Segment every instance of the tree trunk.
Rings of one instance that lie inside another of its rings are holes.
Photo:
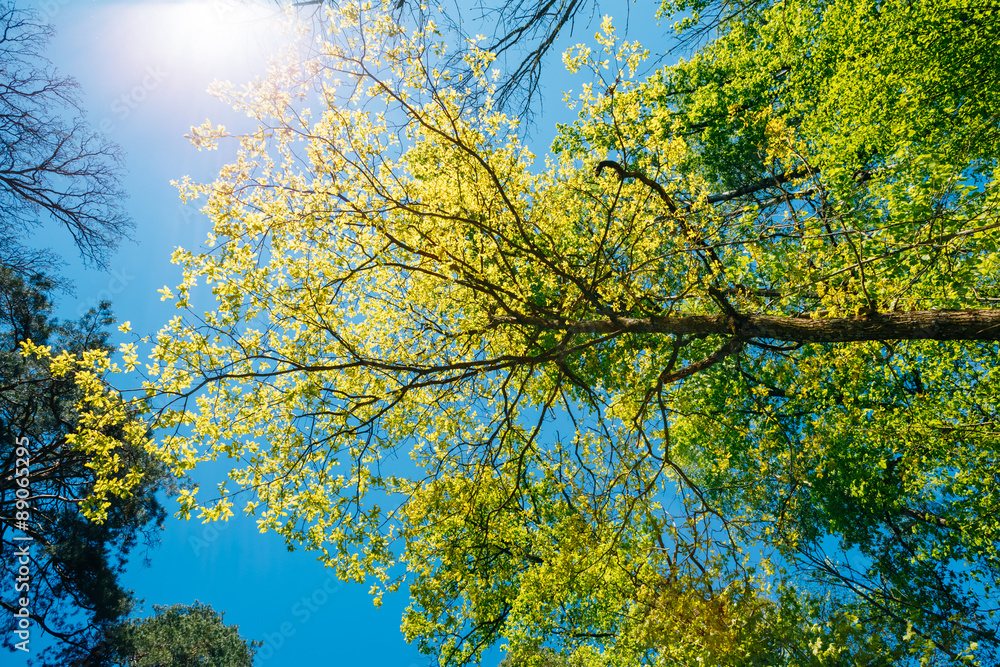
[[[1000,340],[1000,309],[978,309],[974,310],[940,310],[880,313],[864,317],[814,319],[751,314],[734,317],[726,315],[703,315],[639,318],[622,317],[611,319],[576,321],[516,316],[495,316],[491,319],[498,324],[515,324],[576,333],[608,334],[617,332],[660,333],[678,335],[734,335],[741,340],[763,339],[795,343],[830,343],[893,340],[970,340],[991,341]]]

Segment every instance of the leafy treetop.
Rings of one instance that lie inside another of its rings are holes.
[[[154,339],[147,388],[153,424],[168,430],[155,447],[179,472],[224,456],[234,467],[214,501],[184,491],[180,511],[219,520],[232,514],[237,492],[252,493],[244,509],[292,544],[311,549],[348,579],[374,578],[376,599],[409,578],[411,598],[402,631],[446,664],[473,664],[488,646],[505,640],[513,660],[538,658],[541,645],[588,664],[936,664],[995,660],[997,550],[996,361],[1000,311],[996,309],[997,219],[996,14],[962,2],[790,1],[750,6],[720,25],[720,36],[690,59],[641,78],[642,46],[618,40],[608,19],[594,41],[566,54],[567,66],[593,76],[578,100],[580,120],[561,129],[550,154],[538,161],[517,138],[517,123],[489,103],[491,54],[471,48],[461,87],[443,64],[447,49],[429,32],[406,33],[386,6],[347,4],[331,16],[331,33],[314,57],[226,98],[261,123],[214,184],[181,183],[182,197],[203,197],[214,226],[203,251],[176,250],[184,282],[163,292],[180,311]],[[213,148],[228,132],[209,123],[191,132],[196,145]]]

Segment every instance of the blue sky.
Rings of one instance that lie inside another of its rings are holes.
[[[74,294],[61,296],[57,315],[75,319],[102,298],[111,300],[119,321],[129,320],[137,334],[154,333],[173,313],[160,301],[157,289],[178,284],[180,273],[168,260],[175,247],[199,248],[210,226],[193,205],[183,206],[169,181],[189,175],[196,180],[211,180],[230,154],[195,150],[182,136],[207,119],[232,127],[247,122],[205,92],[213,78],[241,82],[264,73],[267,55],[280,43],[274,6],[248,11],[240,0],[213,0],[202,2],[114,2],[107,0],[38,0],[35,5],[57,30],[48,54],[61,73],[75,77],[80,83],[91,123],[124,148],[127,155],[124,186],[130,196],[126,204],[136,224],[135,243],[123,243],[105,271],[84,268],[67,234],[49,228],[36,236],[68,260],[62,274],[74,283]],[[147,613],[153,604],[191,603],[196,599],[226,612],[226,622],[239,625],[243,637],[265,641],[255,664],[268,666],[373,664],[389,667],[415,667],[431,661],[403,641],[398,628],[406,595],[387,596],[381,609],[374,609],[365,586],[341,583],[308,552],[288,552],[281,538],[257,533],[253,520],[238,516],[227,523],[211,524],[169,518],[159,547],[151,553],[152,567],[142,568],[136,557],[123,581],[145,600]],[[567,121],[557,84],[546,88],[546,114],[540,117],[536,153],[543,153],[557,120]],[[223,478],[224,469],[201,471],[195,478],[210,483]],[[493,665],[503,656],[496,650],[482,664]],[[559,77],[561,68],[556,60],[549,70]],[[652,3],[632,10],[653,13]],[[647,29],[661,34],[650,21]]]
[[[74,248],[58,229],[37,235],[69,261],[63,272],[74,284],[74,294],[60,298],[58,315],[72,319],[103,298],[111,299],[118,320],[131,320],[134,332],[153,333],[170,317],[172,308],[161,303],[157,289],[178,283],[179,272],[168,261],[175,246],[199,247],[210,225],[194,204],[183,206],[169,181],[185,176],[210,180],[229,156],[221,151],[197,152],[182,136],[207,118],[232,126],[245,121],[205,92],[213,78],[241,82],[265,73],[267,56],[283,38],[276,31],[275,8],[248,13],[236,0],[193,3],[165,3],[50,0],[38,4],[57,30],[48,54],[61,73],[75,77],[81,85],[91,123],[123,148],[127,155],[124,184],[129,196],[127,207],[136,224],[135,243],[124,243],[105,272],[82,267]],[[145,600],[147,614],[154,604],[190,603],[197,599],[225,612],[226,623],[239,624],[242,636],[264,641],[255,664],[271,666],[376,664],[391,667],[426,666],[429,660],[403,641],[398,629],[405,598],[396,595],[376,611],[364,586],[341,583],[309,553],[288,551],[280,537],[259,534],[252,519],[237,517],[227,523],[211,524],[170,518],[146,569],[134,558],[123,582]],[[199,473],[206,482],[224,470]]]

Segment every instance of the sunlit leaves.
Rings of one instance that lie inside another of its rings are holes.
[[[410,579],[412,604],[403,622],[406,635],[450,664],[476,662],[486,647],[506,640],[513,656],[531,657],[544,645],[581,664],[827,664],[950,659],[996,651],[995,622],[989,618],[997,572],[996,347],[992,331],[970,331],[956,342],[905,330],[899,342],[873,336],[773,339],[744,326],[752,317],[861,329],[894,313],[987,309],[996,301],[997,211],[994,67],[974,28],[993,35],[996,21],[980,11],[937,3],[867,3],[847,1],[756,5],[724,21],[718,38],[688,60],[641,78],[642,46],[617,41],[611,21],[603,22],[595,44],[569,51],[565,63],[592,79],[576,100],[581,119],[560,129],[551,154],[538,159],[518,138],[519,124],[491,103],[493,56],[471,48],[467,65],[475,81],[458,86],[440,59],[449,46],[432,31],[411,36],[384,11],[350,4],[331,16],[331,33],[303,63],[277,68],[272,79],[223,95],[262,124],[239,140],[240,154],[215,183],[180,182],[182,198],[201,198],[214,226],[204,249],[175,251],[184,279],[163,293],[179,313],[155,336],[146,386],[156,425],[168,429],[156,449],[180,471],[223,458],[232,469],[215,498],[182,495],[181,513],[224,520],[242,491],[261,528],[314,551],[347,579],[372,580],[375,599]],[[193,133],[202,144],[228,138],[209,123]],[[938,38],[943,26],[971,39]]]

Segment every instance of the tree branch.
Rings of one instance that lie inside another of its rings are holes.
[[[522,316],[492,316],[492,321],[498,324],[519,325],[581,334],[652,333],[675,335],[734,335],[742,340],[763,339],[799,343],[831,343],[894,340],[970,340],[991,341],[1000,340],[1000,309],[942,311],[941,310],[877,313],[867,317],[810,319],[795,317],[752,314],[743,314],[737,322],[727,315],[703,315],[637,318],[619,317],[614,321],[607,319],[578,321]]]

